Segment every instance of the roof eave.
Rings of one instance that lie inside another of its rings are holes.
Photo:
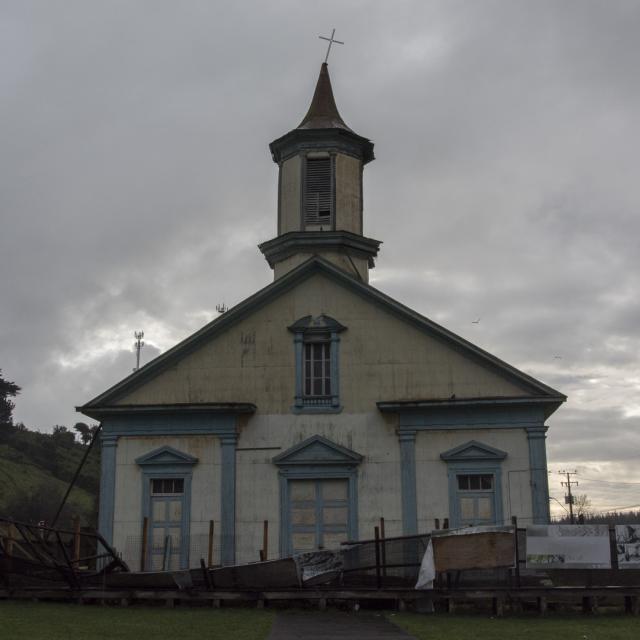
[[[240,403],[184,403],[149,405],[99,405],[91,406],[87,405],[76,407],[77,411],[96,419],[103,419],[109,416],[129,414],[133,413],[146,415],[153,414],[193,413],[220,414],[254,414],[257,408],[253,403]]]
[[[358,281],[322,257],[313,256],[283,276],[246,299],[137,371],[131,374],[80,408],[83,413],[102,406],[111,405],[113,400],[132,390],[154,376],[171,362],[194,349],[203,341],[224,330],[249,313],[266,303],[271,297],[289,290],[315,270],[321,270],[334,279],[343,283],[358,294],[368,299],[373,299],[394,313],[449,344],[475,357],[480,361],[502,372],[532,391],[532,395],[526,400],[551,403],[556,402],[558,406],[567,399],[565,395],[519,370],[386,295],[370,285]]]
[[[409,412],[430,409],[487,406],[520,406],[543,405],[546,418],[556,411],[559,406],[567,400],[567,396],[557,393],[557,395],[541,396],[476,398],[457,398],[443,399],[378,401],[376,405],[381,412],[398,413]]]

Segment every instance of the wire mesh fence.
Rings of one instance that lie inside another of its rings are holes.
[[[373,586],[378,587],[415,585],[421,563],[430,538],[428,534],[423,535],[383,538],[361,541],[354,544],[346,543],[342,549],[344,567],[342,577],[343,584],[354,586]]]

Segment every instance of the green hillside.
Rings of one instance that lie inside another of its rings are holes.
[[[71,431],[58,427],[52,435],[30,431],[22,427],[2,426],[0,431],[0,516],[18,520],[36,522],[44,520],[50,523],[75,472],[88,446],[76,442]],[[95,526],[99,483],[99,447],[94,446],[73,489],[58,523],[60,527],[70,526],[73,516],[79,516],[83,526]]]

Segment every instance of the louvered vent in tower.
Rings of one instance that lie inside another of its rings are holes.
[[[315,225],[330,224],[333,207],[332,169],[332,161],[330,157],[322,158],[307,158],[306,163],[305,198],[305,223]]]

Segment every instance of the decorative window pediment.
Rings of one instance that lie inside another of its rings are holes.
[[[497,461],[505,459],[508,453],[489,446],[478,441],[472,440],[440,454],[441,459],[448,462],[464,461]]]
[[[320,436],[314,436],[294,446],[273,458],[273,463],[279,466],[298,465],[350,465],[359,464],[363,458],[360,454]]]
[[[471,440],[440,454],[441,459],[446,462],[448,467],[450,522],[453,527],[476,525],[498,524],[502,522],[502,482],[501,466],[508,453],[477,441]]]
[[[288,328],[294,335],[296,366],[296,388],[294,412],[337,412],[341,410],[339,399],[339,369],[338,364],[340,333],[347,328],[331,317],[322,314],[316,317],[310,315],[301,318]]]
[[[169,446],[163,446],[139,457],[134,461],[141,466],[164,465],[187,465],[191,466],[198,463],[198,458],[192,456]]]
[[[322,314],[314,318],[310,315],[303,317],[290,326],[289,330],[295,333],[311,334],[312,333],[329,334],[333,332],[338,333],[344,331],[346,328],[333,318],[326,315]]]

